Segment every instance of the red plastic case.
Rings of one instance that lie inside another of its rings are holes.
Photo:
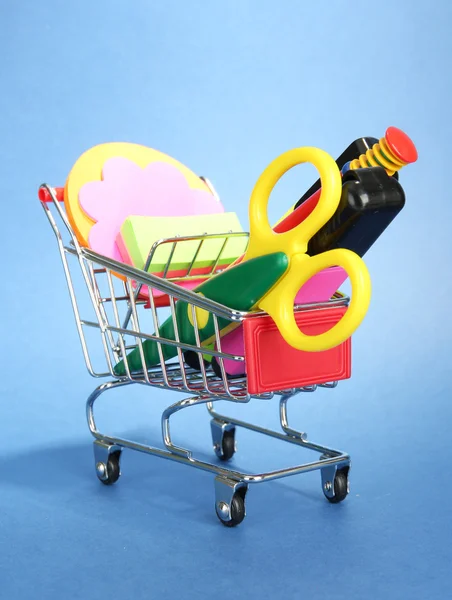
[[[285,342],[271,317],[267,316],[245,318],[244,325],[244,342],[249,394],[256,394],[305,386],[347,379],[351,377],[351,337],[335,348],[320,352],[307,352],[296,350]],[[313,335],[325,332],[338,322],[345,312],[347,307],[330,307],[332,308],[299,311],[295,313],[295,320],[303,333]]]

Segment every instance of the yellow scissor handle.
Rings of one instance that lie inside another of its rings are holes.
[[[333,158],[323,150],[313,147],[303,147],[290,150],[282,154],[269,164],[258,179],[251,195],[249,207],[250,232],[249,243],[244,260],[279,251],[285,251],[289,256],[298,253],[305,253],[310,239],[334,214],[340,201],[342,181],[339,169]],[[307,162],[312,163],[318,170],[321,182],[321,194],[315,209],[305,220],[293,229],[283,233],[276,233],[269,224],[267,212],[267,204],[271,193],[278,180],[289,170],[295,166]]]
[[[286,253],[289,259],[289,267],[285,274],[276,284],[256,305],[271,315],[285,340],[296,349],[310,352],[327,350],[338,345],[351,336],[363,319],[370,303],[371,287],[370,277],[364,262],[357,254],[345,249],[336,249],[311,257],[306,254],[308,242],[334,214],[340,201],[342,184],[339,168],[331,156],[318,148],[304,147],[291,150],[277,157],[263,172],[257,182],[251,196],[249,212],[250,220],[250,237],[249,244],[244,260],[273,252],[282,251]],[[350,278],[352,290],[352,298],[347,311],[340,321],[328,331],[320,335],[310,336],[302,333],[296,323],[293,310],[295,296],[301,287],[314,275],[327,268],[340,265],[346,271]],[[321,184],[321,195],[313,212],[300,224],[287,232],[279,233],[274,232],[269,223],[267,213],[267,202],[274,187],[283,174],[296,165],[305,162],[311,162],[319,172]]]
[[[371,282],[367,268],[363,260],[355,253],[346,249],[335,249],[312,257],[305,254],[299,254],[292,257],[288,271],[275,287],[258,302],[259,307],[272,317],[285,341],[295,349],[311,352],[323,351],[335,347],[349,338],[361,323],[369,307],[371,292]],[[300,288],[315,274],[325,269],[334,266],[340,266],[348,273],[351,283],[352,295],[349,307],[341,320],[328,331],[318,335],[310,336],[302,333],[295,320],[294,313],[294,299]]]

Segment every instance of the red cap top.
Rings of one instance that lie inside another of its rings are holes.
[[[412,163],[416,161],[418,157],[417,149],[411,139],[401,130],[395,127],[389,127],[386,132],[385,137],[387,144],[396,157],[405,163]]]

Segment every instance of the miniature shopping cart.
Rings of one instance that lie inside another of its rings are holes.
[[[109,379],[98,386],[89,397],[86,405],[88,425],[93,437],[96,474],[100,481],[108,486],[119,479],[121,451],[126,448],[172,460],[213,473],[215,477],[215,507],[218,518],[227,526],[236,526],[245,518],[245,497],[250,484],[272,480],[320,469],[323,493],[329,502],[338,503],[347,497],[350,459],[347,454],[307,441],[306,434],[288,426],[287,401],[298,393],[314,391],[317,386],[334,388],[338,380],[350,377],[350,340],[327,352],[307,353],[294,350],[283,341],[269,316],[259,311],[241,312],[202,297],[180,283],[200,278],[193,271],[194,258],[183,277],[169,278],[171,258],[178,244],[196,243],[195,257],[206,240],[223,239],[218,255],[209,272],[202,275],[205,280],[221,270],[221,255],[229,238],[247,233],[231,233],[159,240],[152,248],[143,271],[100,255],[80,245],[65,213],[61,189],[45,185],[40,186],[39,197],[56,237],[66,276],[76,324],[87,368],[92,376]],[[162,446],[158,448],[104,433],[97,428],[94,416],[94,403],[105,391],[134,383],[185,393],[187,397],[169,406],[161,416]],[[318,460],[274,471],[251,474],[228,469],[225,465],[235,452],[235,427],[241,427],[318,452]],[[211,463],[196,459],[190,450],[174,445],[170,432],[170,417],[181,409],[205,403],[210,414],[213,448],[217,460]],[[217,401],[247,403],[252,399],[268,400],[278,396],[281,431],[275,431],[220,414],[214,408]],[[338,292],[327,302],[295,306],[296,323],[324,329],[337,322],[348,306],[348,298]],[[236,355],[222,351],[219,320],[226,320],[243,328],[245,343],[243,355]],[[188,302],[192,315],[196,344],[180,342],[175,307],[178,301]],[[212,315],[215,328],[215,343],[208,346],[202,345],[197,321],[200,308]],[[171,246],[168,262],[162,275],[147,272],[154,256],[164,244]],[[160,363],[151,367],[146,363],[143,346],[147,339],[158,343]],[[174,322],[175,339],[164,338],[160,332],[163,314],[169,314]],[[99,336],[105,359],[100,370],[94,367],[92,343],[99,344]],[[247,364],[240,376],[230,376],[224,366],[227,360]],[[130,370],[126,357],[135,349],[141,354],[141,369]],[[177,357],[165,362],[164,350],[167,345],[176,348]],[[81,302],[77,289],[80,285],[87,294],[88,302]],[[116,367],[122,360],[126,372],[118,377]]]

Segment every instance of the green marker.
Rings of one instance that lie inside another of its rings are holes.
[[[271,289],[287,270],[289,263],[287,255],[283,252],[277,252],[251,259],[228,269],[199,285],[194,291],[201,294],[205,297],[235,310],[248,311]],[[176,304],[176,316],[179,332],[180,342],[192,345],[197,345],[194,328],[188,316],[192,311],[187,302],[179,300]],[[149,368],[160,363],[160,359],[157,342],[153,340],[145,340],[142,345],[147,367]],[[214,321],[213,317],[209,312],[207,322],[203,327],[198,326],[201,343],[215,335]],[[137,372],[142,370],[142,362],[138,346],[127,357],[130,372]],[[171,316],[160,326],[160,337],[176,341],[173,320]],[[164,361],[177,356],[177,347],[161,344]],[[115,368],[115,374],[122,377],[126,374],[124,361],[120,361]],[[223,318],[218,318],[218,324],[220,331],[230,325],[230,321]]]

